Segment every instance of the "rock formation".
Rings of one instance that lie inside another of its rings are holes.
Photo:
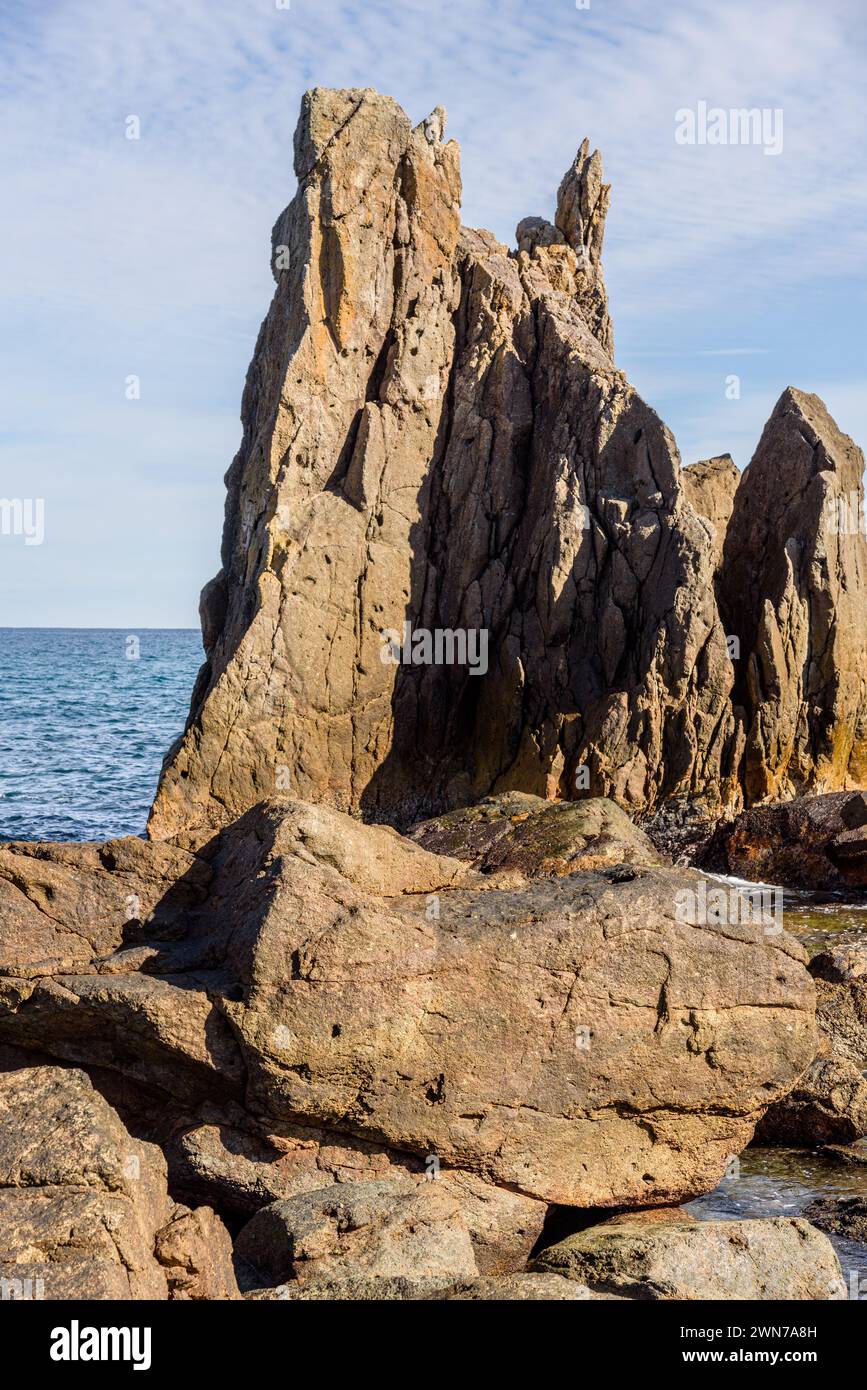
[[[578,785],[639,810],[670,794],[705,789],[716,803],[730,799],[738,742],[729,696],[733,676],[713,595],[714,544],[684,496],[675,441],[616,368],[600,258],[609,191],[585,143],[560,187],[554,224],[535,217],[520,223],[517,254],[485,233],[460,228],[458,146],[442,143],[442,112],[415,128],[394,102],[371,91],[315,91],[306,96],[296,139],[297,194],[273,230],[275,296],[259,337],[243,400],[243,444],[229,472],[222,570],[202,594],[206,662],[196,686],[188,729],[167,760],[150,824],[154,838],[227,823],[276,790],[401,825],[508,789],[568,798]],[[426,635],[446,634],[439,661],[416,664]]]
[[[772,805],[751,808],[717,827],[698,859],[702,866],[754,880],[808,889],[862,889],[867,886],[867,796],[862,792],[836,792],[823,795],[797,798]]]
[[[735,698],[746,710],[747,734],[742,778],[747,802],[791,797],[810,791],[828,792],[867,785],[867,546],[863,526],[863,453],[835,424],[818,397],[788,388],[778,401],[738,490],[726,537],[720,584],[720,605],[728,633],[739,635]]]
[[[0,937],[0,1040],[109,1073],[157,1093],[189,1116],[214,1103],[239,1106],[260,1139],[288,1146],[307,1127],[308,1149],[366,1143],[382,1152],[385,1176],[413,1159],[422,1170],[428,1159],[536,1202],[598,1207],[668,1202],[712,1188],[769,1103],[787,1092],[815,1054],[814,991],[800,946],[755,924],[690,924],[678,910],[678,894],[701,877],[620,864],[606,872],[547,876],[498,885],[465,864],[327,808],[277,800],[251,812],[195,856],[184,877],[200,886],[198,901],[169,892],[147,922],[125,920],[123,912],[73,968],[38,969],[20,948],[16,919]],[[90,846],[68,897],[86,903],[91,875],[107,900],[105,854]],[[328,1184],[337,1160],[292,1165],[287,1157],[282,1181],[308,1174],[285,1195]],[[37,884],[69,850],[44,847],[44,859],[19,856]],[[117,872],[128,889],[124,855],[116,848]],[[162,866],[166,847],[141,845]],[[32,900],[39,892],[22,878],[19,892]],[[96,936],[80,923],[76,940]]]
[[[554,220],[524,218],[514,251],[461,224],[459,159],[440,108],[415,128],[395,102],[370,90],[315,91],[306,95],[294,146],[298,191],[273,231],[274,294],[245,383],[242,444],[229,472],[221,571],[201,595],[205,653],[185,732],[166,758],[146,840],[0,846],[0,1276],[51,1275],[52,1297],[215,1299],[276,1298],[839,1297],[839,1267],[827,1241],[802,1221],[707,1223],[647,1212],[711,1190],[760,1122],[814,1125],[827,1140],[864,1132],[864,1084],[852,1059],[861,1043],[861,983],[819,983],[832,1056],[816,1060],[815,995],[805,951],[774,924],[681,909],[711,891],[702,874],[671,869],[630,815],[671,816],[669,831],[698,836],[707,820],[771,794],[855,783],[867,775],[864,536],[824,524],[860,493],[860,456],[814,398],[786,391],[735,494],[731,460],[711,459],[682,473],[673,437],[617,370],[601,258],[609,194],[598,155],[583,144],[559,189]],[[812,825],[811,863],[859,874],[867,811],[845,795],[829,810],[772,812],[764,847],[772,857],[792,824]],[[557,1208],[582,1208],[585,1229],[554,1242]],[[711,847],[732,868],[741,844],[736,820]]]
[[[595,1290],[646,1299],[845,1300],[847,1295],[840,1266],[830,1242],[805,1220],[784,1218],[735,1221],[701,1221],[668,1210],[649,1219],[638,1214],[617,1218],[579,1233],[546,1250],[532,1265],[535,1271],[562,1274]]]
[[[721,564],[726,533],[731,517],[736,493],[741,475],[730,454],[725,454],[710,459],[697,462],[684,468],[681,475],[683,487],[687,498],[697,513],[708,521],[712,527],[714,551],[717,567]]]
[[[32,1064],[26,1055],[0,1047],[0,1272],[5,1298],[96,1299],[238,1298],[229,1235],[213,1211],[203,1207],[193,1214],[168,1196],[165,1160],[157,1146],[134,1139],[81,1070]]]

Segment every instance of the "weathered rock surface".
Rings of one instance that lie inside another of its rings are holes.
[[[154,1256],[155,1235],[171,1214],[163,1159],[157,1147],[136,1142],[82,1072],[54,1066],[15,1066],[0,1073],[0,1277],[9,1280],[42,1280],[40,1296],[46,1299],[167,1298],[166,1277]]]
[[[867,1144],[861,1139],[849,1145],[839,1144],[822,1145],[819,1151],[821,1157],[839,1166],[848,1167],[867,1166]]]
[[[799,797],[789,801],[745,810],[732,821],[720,824],[699,860],[704,867],[718,869],[753,880],[811,889],[867,888],[867,796],[862,792],[834,792],[823,795]]]
[[[812,957],[808,968],[816,981],[817,993],[817,1023],[834,1056],[851,1062],[861,1071],[867,1070],[867,946],[857,944],[840,947],[832,947]]]
[[[165,1271],[171,1298],[179,1300],[232,1300],[240,1298],[234,1270],[232,1241],[223,1223],[209,1207],[200,1207],[193,1211],[177,1204],[170,1220],[157,1234],[155,1242],[155,1256]]]
[[[0,1247],[0,1277],[13,1296],[52,1299],[164,1299],[168,1297],[237,1297],[228,1232],[211,1210],[192,1212],[174,1205],[167,1193],[165,1160],[157,1146],[134,1139],[81,1070],[45,1065],[29,1066],[23,1053],[0,1047]]]
[[[296,1281],[249,1291],[244,1297],[256,1301],[447,1301],[540,1301],[617,1300],[616,1295],[594,1293],[573,1281],[554,1274],[519,1273],[510,1275],[486,1276],[454,1282],[435,1278],[414,1278],[406,1276],[348,1276],[342,1279]]]
[[[814,1056],[813,991],[802,949],[783,934],[766,936],[760,924],[692,926],[678,919],[678,893],[699,876],[638,867],[533,881],[515,890],[455,880],[468,867],[321,806],[315,813],[316,834],[301,834],[309,808],[283,800],[258,808],[206,847],[210,894],[141,944],[147,955],[146,975],[111,958],[90,967],[109,973],[5,980],[0,991],[0,1038],[155,1086],[189,1107],[235,1101],[273,1144],[299,1148],[299,1130],[308,1129],[306,1172],[287,1159],[284,1179],[322,1186],[331,1160],[312,1153],[360,1140],[426,1164],[429,1159],[535,1201],[594,1206],[666,1203],[713,1187],[767,1105],[786,1092]],[[393,849],[387,897],[370,892],[370,868],[384,836]],[[256,1186],[255,1172],[242,1164],[238,1188]]]
[[[726,454],[697,462],[684,468],[681,475],[682,483],[686,497],[698,514],[711,524],[714,552],[717,567],[721,566],[725,537],[741,475],[730,454]]]
[[[743,1300],[845,1300],[847,1295],[838,1259],[828,1239],[805,1220],[782,1218],[735,1221],[698,1221],[673,1212],[668,1219],[649,1219],[641,1212],[586,1229],[543,1251],[533,1262],[533,1270],[561,1274],[596,1291],[609,1292],[647,1300],[689,1300],[712,1299]]]
[[[207,864],[173,845],[150,844],[133,836],[101,844],[7,842],[0,845],[0,973],[24,978],[88,968],[95,957],[108,956],[127,942],[132,947],[146,918],[153,936],[174,912],[203,899],[210,875]]]
[[[663,861],[648,838],[613,801],[602,798],[552,803],[524,793],[513,792],[487,798],[475,805],[423,823],[413,830],[411,838],[431,852],[446,854],[467,863],[498,882],[503,879],[566,874],[609,867],[617,864],[660,865]]]
[[[739,635],[741,647],[734,699],[746,709],[747,727],[743,777],[746,802],[795,796],[812,791],[829,792],[867,785],[867,543],[862,526],[864,455],[837,427],[819,398],[790,387],[780,397],[739,485],[726,537],[719,586],[720,608],[728,633]]]
[[[251,1268],[252,1287],[285,1282],[336,1281],[350,1277],[379,1277],[442,1280],[478,1274],[472,1243],[457,1199],[434,1182],[422,1186],[395,1180],[382,1180],[363,1183],[339,1184],[264,1207],[241,1231],[236,1242],[236,1258]]]
[[[273,230],[276,292],[258,341],[243,400],[244,442],[229,471],[222,571],[203,593],[202,620],[207,659],[193,695],[189,727],[167,760],[150,823],[153,837],[225,824],[277,789],[402,825],[503,790],[569,797],[584,766],[591,791],[639,809],[677,791],[730,800],[740,735],[728,698],[733,676],[713,595],[714,549],[707,526],[686,502],[674,439],[614,366],[601,252],[609,193],[598,156],[584,144],[560,187],[554,225],[535,217],[520,224],[518,252],[459,224],[458,148],[442,142],[443,112],[415,128],[394,101],[370,90],[316,91],[305,96],[296,139],[297,194]],[[431,662],[403,636],[410,629],[486,642],[484,662],[446,648]]]
[[[867,1198],[854,1196],[837,1198],[825,1197],[815,1199],[804,1209],[804,1217],[821,1230],[850,1240],[867,1243]]]
[[[755,1140],[757,1144],[778,1144],[806,1147],[835,1143],[846,1144],[867,1135],[867,1082],[859,1069],[850,1062],[836,1058],[820,1057],[812,1065],[790,1094],[771,1106],[757,1126]]]

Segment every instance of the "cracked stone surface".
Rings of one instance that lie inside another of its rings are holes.
[[[736,1221],[698,1221],[672,1211],[660,1219],[639,1212],[585,1230],[546,1250],[531,1265],[536,1272],[558,1273],[600,1291],[651,1300],[686,1299],[844,1301],[848,1296],[840,1265],[829,1239],[803,1219],[778,1218]]]
[[[687,498],[697,513],[709,522],[712,529],[715,560],[718,568],[722,560],[724,542],[733,509],[735,496],[741,475],[730,454],[725,454],[697,462],[684,468],[681,475],[682,484]]]
[[[231,1261],[231,1240],[221,1220],[206,1206],[193,1211],[175,1204],[168,1195],[166,1162],[158,1146],[134,1138],[82,1070],[41,1063],[17,1049],[0,1045],[0,1275],[12,1298],[93,1299],[239,1298]]]
[[[314,1144],[367,1141],[381,1150],[463,1172],[536,1201],[583,1206],[652,1205],[711,1190],[768,1105],[788,1091],[815,1055],[814,990],[802,948],[783,934],[766,937],[760,925],[692,926],[678,920],[677,896],[698,874],[620,864],[609,871],[529,879],[519,887],[493,887],[464,864],[330,809],[277,800],[254,810],[199,850],[211,883],[204,902],[178,908],[171,925],[157,912],[158,932],[140,940],[145,966],[125,965],[126,948],[90,962],[89,973],[20,979],[8,971],[0,983],[0,1039],[151,1085],[191,1111],[217,1098],[239,1105],[266,1138],[308,1129]],[[375,893],[368,877],[383,837],[394,849],[387,893]],[[330,1164],[309,1159],[305,1186]],[[330,1171],[353,1161],[332,1156]],[[241,1164],[240,1187],[254,1178]]]

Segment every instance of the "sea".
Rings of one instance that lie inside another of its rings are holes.
[[[144,833],[164,754],[183,730],[196,674],[204,659],[200,630],[0,628],[0,840],[99,840]]]

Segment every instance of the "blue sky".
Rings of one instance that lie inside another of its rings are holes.
[[[465,223],[489,227],[508,243],[523,215],[551,215],[558,183],[584,135],[601,149],[613,191],[605,258],[620,366],[674,430],[685,462],[728,449],[744,467],[775,400],[787,383],[819,392],[846,431],[867,444],[867,368],[864,355],[867,190],[863,96],[867,25],[863,0],[649,4],[647,0],[527,1],[315,0],[177,0],[0,0],[0,170],[5,206],[0,233],[0,497],[45,497],[45,541],[40,547],[0,534],[0,625],[195,626],[199,587],[218,567],[224,476],[240,438],[238,414],[244,375],[272,289],[268,260],[270,225],[293,194],[292,138],[302,91],[311,85],[372,86],[397,98],[415,121],[442,103],[462,152]],[[677,109],[710,106],[783,109],[783,151],[771,157],[758,146],[679,145],[674,139]],[[125,400],[126,377],[140,377],[141,399]],[[141,119],[141,140],[124,137],[129,115]],[[726,377],[740,376],[740,399],[727,399]]]

